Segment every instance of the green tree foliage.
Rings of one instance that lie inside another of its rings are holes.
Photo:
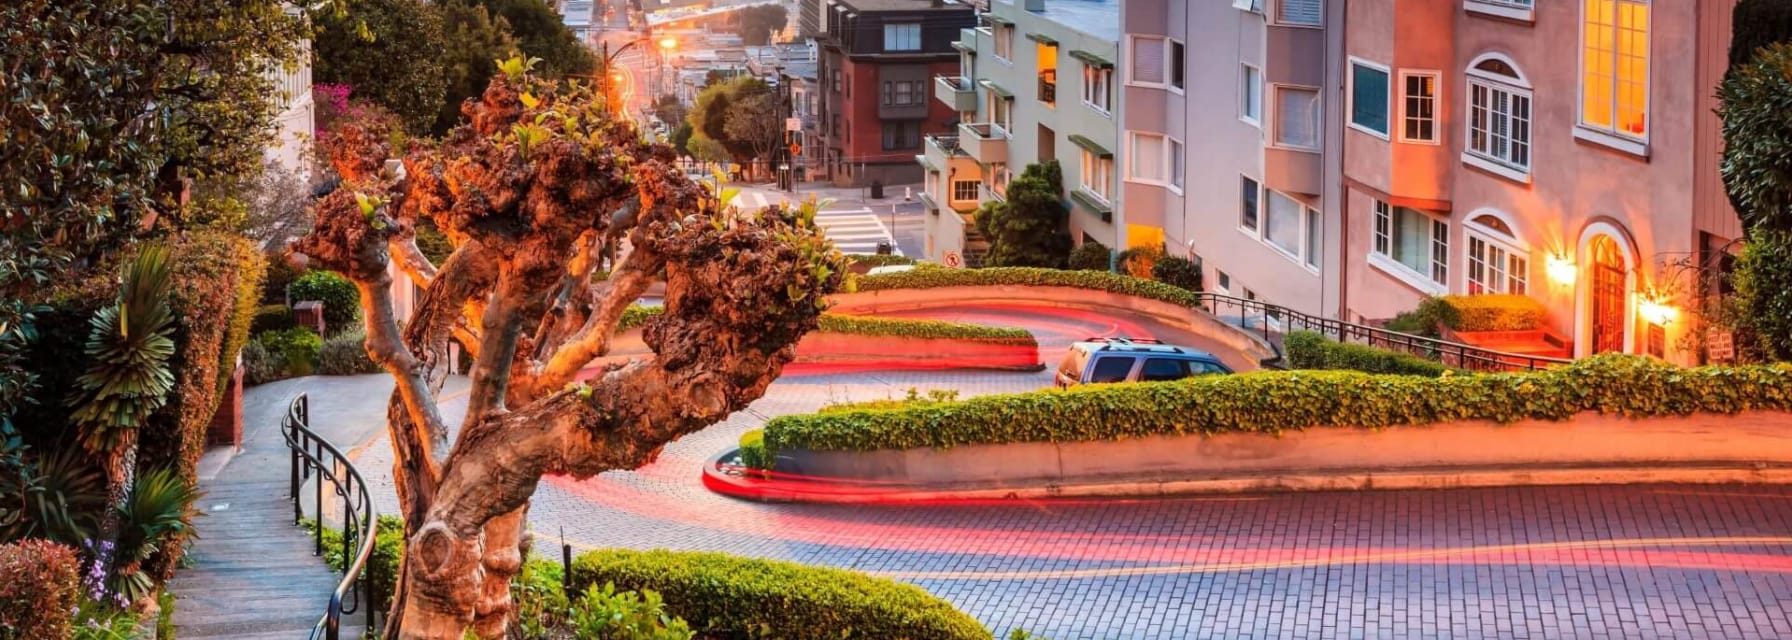
[[[562,17],[543,0],[478,0],[496,17],[500,17],[507,22],[524,56],[540,58],[542,62],[534,71],[536,76],[549,78],[592,75],[598,63],[593,54],[565,25]]]
[[[658,97],[653,106],[653,112],[658,119],[669,126],[676,126],[684,121],[686,110],[676,95],[666,94]]]
[[[1776,43],[1792,41],[1792,4],[1783,0],[1739,0],[1732,12],[1732,39],[1728,57],[1730,70],[1748,63],[1760,48]]]
[[[324,318],[327,332],[331,333],[355,327],[360,317],[360,294],[354,283],[341,275],[330,271],[316,270],[303,274],[289,286],[289,296],[294,304],[305,301],[318,301],[324,304]]]
[[[1199,265],[1188,259],[1170,255],[1165,255],[1157,260],[1151,270],[1152,279],[1161,282],[1196,292],[1202,291],[1202,273]]]
[[[768,91],[741,92],[739,98],[734,101],[725,118],[724,129],[728,139],[723,143],[736,153],[754,161],[769,161],[773,151],[782,142],[783,126],[776,97]]]
[[[1749,243],[1737,265],[1737,321],[1743,335],[1761,355],[1778,360],[1792,359],[1792,322],[1787,322],[1792,306],[1792,206],[1792,44],[1780,43],[1760,49],[1753,61],[1730,70],[1719,92],[1724,151],[1720,169],[1730,198],[1747,230]]]
[[[743,44],[751,46],[765,45],[770,43],[774,32],[782,31],[788,23],[788,13],[783,5],[761,5],[735,11],[735,32],[741,37]]]
[[[775,105],[770,98],[770,88],[764,82],[748,76],[741,76],[709,86],[702,90],[686,117],[693,130],[691,142],[688,146],[695,157],[704,158],[699,152],[699,144],[705,152],[713,153],[714,148],[703,141],[707,140],[721,146],[729,157],[737,161],[744,161],[757,156],[755,140],[763,141],[759,136],[764,126],[776,127],[775,116]]]
[[[460,43],[451,48],[445,36],[441,12],[425,5],[422,0],[355,0],[346,11],[320,10],[312,14],[316,25],[314,78],[316,82],[347,85],[360,97],[386,108],[398,116],[408,132],[420,134],[430,131],[440,117],[449,79],[443,54],[459,49]],[[463,52],[448,54],[458,60]]]
[[[184,211],[180,196],[192,180],[258,173],[276,107],[273,71],[296,57],[304,22],[285,13],[281,0],[148,0],[122,3],[109,0],[19,0],[0,4],[0,63],[7,71],[0,92],[0,122],[6,122],[6,136],[0,136],[0,233],[16,240],[11,249],[51,258],[66,266],[68,256],[93,258],[151,222],[180,227]]]
[[[1112,258],[1112,252],[1110,248],[1099,242],[1087,239],[1083,244],[1072,250],[1069,254],[1067,268],[1074,270],[1092,270],[1105,271],[1109,270]]]
[[[431,5],[440,13],[448,47],[440,53],[446,77],[446,96],[432,130],[435,135],[444,134],[461,121],[461,103],[470,98],[475,98],[483,92],[495,67],[494,60],[508,59],[520,49],[509,23],[501,16],[495,16],[479,0],[446,0]]]
[[[976,216],[977,229],[990,241],[990,248],[985,257],[985,265],[993,267],[1061,267],[1070,245],[1069,237],[1062,231],[1068,212],[1062,201],[1062,176],[1059,164],[1055,159],[1043,163],[1030,165],[1008,187],[1005,200],[986,203]]]
[[[670,142],[674,149],[680,154],[686,156],[693,156],[695,155],[690,148],[690,143],[693,137],[694,132],[690,123],[681,121],[672,133]]]

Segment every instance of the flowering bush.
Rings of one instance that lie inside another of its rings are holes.
[[[42,540],[25,540],[16,543],[0,546],[0,637],[54,639],[72,636],[71,620],[80,595],[79,566],[74,550],[62,545]]]

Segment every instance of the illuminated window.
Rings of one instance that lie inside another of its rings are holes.
[[[1494,294],[1498,293],[1525,294],[1528,289],[1528,254],[1509,225],[1496,216],[1482,215],[1469,220],[1464,226],[1467,243],[1467,294]]]
[[[1580,125],[1611,134],[1641,139],[1648,133],[1648,95],[1650,6],[1648,0],[1585,0],[1582,34]]]

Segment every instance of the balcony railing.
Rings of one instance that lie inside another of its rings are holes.
[[[1050,103],[1056,103],[1056,70],[1049,70],[1041,71],[1039,75],[1038,92],[1038,99],[1043,102]]]

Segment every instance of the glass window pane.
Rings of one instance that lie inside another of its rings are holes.
[[[1089,382],[1096,383],[1122,382],[1126,380],[1137,358],[1129,356],[1105,356],[1098,359],[1091,373]]]
[[[1279,87],[1277,93],[1277,113],[1276,142],[1283,145],[1306,148],[1317,148],[1319,139],[1318,110],[1318,93],[1314,90],[1286,87]]]
[[[1253,231],[1258,230],[1259,212],[1259,198],[1260,190],[1257,182],[1251,178],[1245,177],[1241,181],[1241,205],[1240,209],[1241,215],[1240,223],[1243,228]]]
[[[1388,101],[1389,81],[1388,72],[1359,64],[1352,64],[1352,89],[1351,122],[1356,125],[1386,135],[1388,131]]]
[[[1159,358],[1147,358],[1141,370],[1140,381],[1168,381],[1181,379],[1190,375],[1188,361]]]
[[[1267,193],[1267,215],[1265,219],[1264,237],[1272,244],[1294,255],[1300,255],[1303,235],[1303,208],[1296,200],[1270,189]]]

